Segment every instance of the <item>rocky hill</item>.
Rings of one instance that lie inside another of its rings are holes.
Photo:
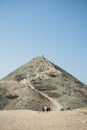
[[[83,107],[87,106],[87,85],[84,84],[74,77],[61,68],[56,65],[43,57],[36,57],[26,64],[17,69],[13,72],[9,74],[1,80],[0,81],[0,109],[25,109],[38,110],[40,109],[42,105],[46,104],[50,106],[52,110],[69,109],[71,109]]]

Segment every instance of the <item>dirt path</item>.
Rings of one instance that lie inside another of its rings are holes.
[[[53,111],[59,111],[64,107],[62,105],[55,100],[51,98],[45,94],[38,90],[34,88],[35,87],[31,84],[32,83],[28,81],[28,83],[26,80],[21,82],[22,83],[26,86],[28,86],[32,88],[32,89],[38,93],[39,93],[49,100],[50,101],[52,105],[51,104],[52,110]]]
[[[53,99],[47,96],[50,101],[53,105],[53,106],[52,110],[55,111],[59,111],[64,107],[62,105]]]

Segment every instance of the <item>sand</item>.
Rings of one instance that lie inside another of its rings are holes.
[[[87,130],[87,108],[82,108],[84,109],[76,109],[71,111],[71,110],[66,111],[54,112],[46,113],[48,112],[42,113],[44,112],[39,112],[39,113],[35,111],[25,110],[4,110],[0,111],[0,130]]]

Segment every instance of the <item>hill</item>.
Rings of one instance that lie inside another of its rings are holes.
[[[43,57],[36,57],[26,64],[17,69],[13,72],[9,74],[0,81],[0,109],[24,109],[39,110],[42,105],[46,104],[50,106],[52,110],[69,109],[71,109],[83,107],[87,106],[87,85],[81,82],[73,76],[61,68]]]

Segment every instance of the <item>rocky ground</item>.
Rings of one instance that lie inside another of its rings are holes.
[[[11,73],[7,75],[7,76],[0,80],[0,110],[14,110],[19,109],[17,110],[24,109],[35,110],[35,111],[39,110],[42,106],[46,104],[46,105],[50,106],[52,110],[59,109],[63,107],[63,110],[79,108],[87,106],[87,85],[81,82],[70,74],[53,63],[43,57],[36,57],[29,62],[20,67]]]
[[[87,85],[86,85],[56,65],[52,63],[43,57],[36,57],[29,62],[8,75],[0,81],[0,130],[87,130]],[[47,113],[46,111],[45,113],[39,112],[43,105],[47,105],[51,107],[51,112]]]
[[[57,112],[57,110],[55,113],[55,111],[48,113],[41,113],[43,112],[38,113],[37,111],[23,110],[4,110],[0,111],[0,130],[87,130],[87,108],[78,108],[80,109],[75,109],[71,111],[71,110]]]

